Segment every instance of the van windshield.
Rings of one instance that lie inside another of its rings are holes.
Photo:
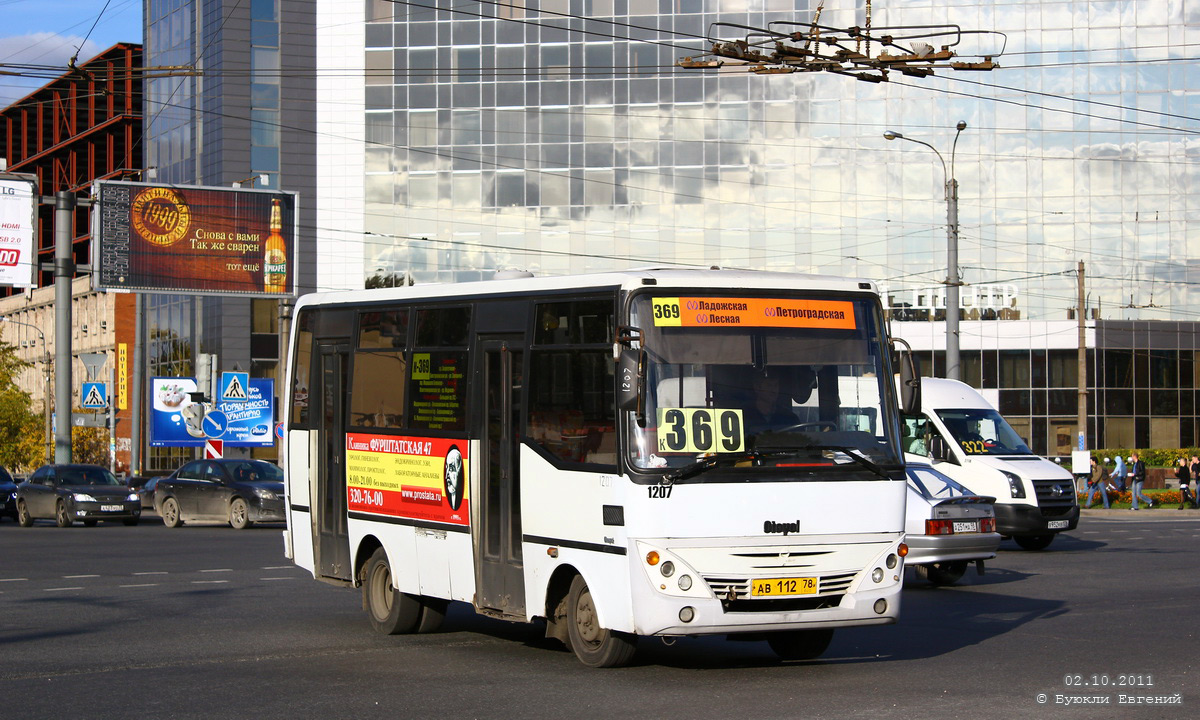
[[[990,408],[980,409],[938,409],[937,414],[955,442],[959,444],[966,455],[1034,455],[1032,451],[1001,415],[995,410]]]

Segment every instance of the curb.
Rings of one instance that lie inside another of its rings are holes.
[[[1121,509],[1105,509],[1101,507],[1089,509],[1080,509],[1081,517],[1120,518],[1141,519],[1193,519],[1200,518],[1200,509],[1187,509],[1179,510],[1177,505],[1161,505],[1153,510],[1143,509],[1135,511],[1131,508]]]

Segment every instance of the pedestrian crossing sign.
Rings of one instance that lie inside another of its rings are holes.
[[[248,372],[222,372],[219,390],[219,402],[245,402],[249,400],[249,385]]]
[[[97,382],[84,382],[82,386],[82,407],[85,409],[100,409],[107,408],[107,387],[105,383]]]

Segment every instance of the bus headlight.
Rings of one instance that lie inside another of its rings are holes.
[[[668,560],[662,563],[660,569],[661,574],[665,577],[669,577],[673,575],[675,570],[674,563]]]
[[[879,583],[883,580],[884,574],[883,569],[878,567],[873,570],[871,577],[875,583]]]
[[[685,574],[680,576],[677,582],[679,588],[683,591],[687,591],[691,589],[693,583],[692,579],[689,575]]]

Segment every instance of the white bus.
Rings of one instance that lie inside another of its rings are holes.
[[[726,271],[648,270],[586,276],[518,279],[316,294],[301,297],[294,315],[286,404],[287,555],[321,581],[361,588],[363,606],[374,628],[388,634],[430,631],[439,625],[451,600],[493,617],[545,624],[547,635],[562,640],[587,666],[617,666],[632,659],[637,637],[724,634],[765,639],[782,658],[812,658],[825,651],[835,627],[893,623],[899,612],[906,494],[892,353],[873,284],[812,276]]]

